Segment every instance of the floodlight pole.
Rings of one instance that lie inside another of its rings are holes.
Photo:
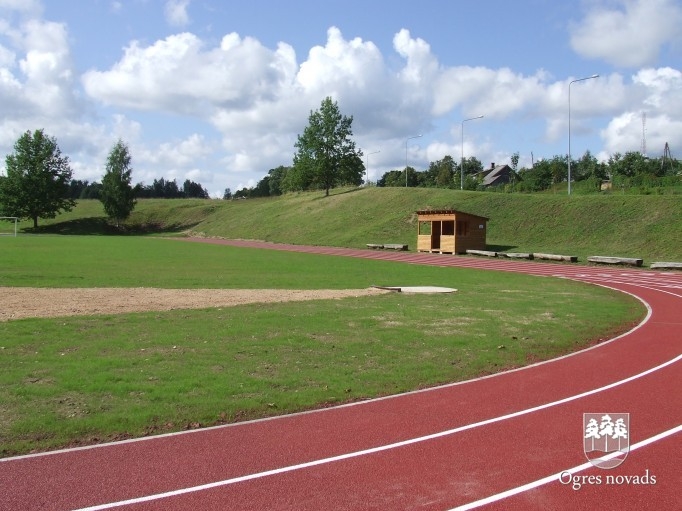
[[[369,182],[368,169],[369,156],[375,154],[380,153],[380,150],[379,150],[369,153],[366,154],[366,175],[367,179],[366,182]]]
[[[480,116],[469,118],[461,121],[461,159],[460,176],[461,178],[460,189],[463,190],[464,178],[464,123],[468,121],[479,119],[483,118],[485,116],[481,115]]]
[[[599,76],[598,74],[594,74],[594,75],[573,80],[569,82],[568,93],[568,195],[571,195],[571,98],[571,85],[574,83],[591,79],[598,78]]]
[[[405,144],[405,162],[406,184],[406,189],[408,186],[408,140],[422,137],[422,134],[418,134],[420,135],[412,136],[407,138]]]

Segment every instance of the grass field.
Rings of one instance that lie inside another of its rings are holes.
[[[160,312],[18,320],[0,323],[0,456],[211,425],[302,410],[460,380],[549,358],[580,348],[624,329],[645,315],[641,304],[632,298],[601,288],[557,279],[326,256],[227,247],[140,236],[23,236],[0,239],[0,289],[10,286],[55,287],[270,288],[317,289],[363,288],[372,285],[435,285],[457,288],[458,292],[446,295],[393,294],[347,299]]]

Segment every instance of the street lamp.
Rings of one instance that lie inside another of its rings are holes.
[[[379,150],[369,153],[366,154],[366,167],[367,183],[369,179],[368,172],[368,167],[369,155],[371,155],[376,154],[380,152],[380,150]]]
[[[597,78],[600,76],[598,74],[594,74],[594,75],[587,77],[576,79],[569,82],[568,93],[568,195],[572,194],[571,193],[571,103],[570,99],[571,95],[571,86],[573,83],[587,80]]]
[[[480,116],[469,118],[461,121],[461,161],[460,174],[461,178],[460,189],[463,190],[464,178],[464,123],[468,121],[479,119],[483,118],[485,116],[481,115]]]
[[[418,134],[420,135],[412,136],[407,138],[405,144],[405,162],[406,182],[406,189],[408,186],[408,177],[407,179],[408,173],[408,168],[407,170],[408,164],[408,140],[422,137],[422,134]]]

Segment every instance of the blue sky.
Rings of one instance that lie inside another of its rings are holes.
[[[253,185],[273,167],[291,164],[297,135],[306,127],[308,116],[327,95],[336,100],[343,115],[353,115],[354,140],[367,156],[369,180],[374,181],[386,171],[410,165],[420,170],[446,155],[478,158],[483,164],[508,163],[513,152],[520,152],[520,166],[568,152],[569,82],[596,74],[600,77],[570,84],[571,154],[575,159],[588,150],[603,161],[616,152],[640,151],[645,140],[648,155],[660,157],[667,141],[675,158],[682,156],[682,4],[679,0],[487,0],[469,1],[275,0],[225,1],[211,0],[0,0],[0,172],[17,139],[27,130],[44,129],[70,158],[75,179],[101,181],[107,154],[120,137],[131,149],[134,182],[150,183],[157,178],[199,181],[213,196]],[[462,148],[462,120],[480,115],[484,118],[465,122]]]

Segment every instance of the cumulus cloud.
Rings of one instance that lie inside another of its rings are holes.
[[[679,27],[682,23],[682,7],[677,0],[619,0],[596,7],[588,12],[581,21],[571,26],[571,45],[576,52],[585,57],[595,59],[602,59],[616,66],[627,67],[637,67],[655,64],[663,45],[682,41]]]
[[[32,119],[35,125],[30,125],[30,129],[54,124],[79,115],[85,106],[74,91],[76,80],[70,53],[67,30],[65,24],[31,19],[16,26],[0,28],[0,117],[5,120],[8,130],[0,135],[5,137],[7,133],[16,134],[16,126],[23,124],[20,119]]]
[[[664,146],[667,141],[673,145],[682,139],[682,97],[682,71],[666,67],[655,69],[644,69],[636,73],[632,78],[632,86],[630,90],[630,99],[636,98],[636,101],[628,101],[621,104],[641,106],[636,110],[628,110],[615,116],[601,133],[604,144],[604,154],[639,150],[644,136],[649,155],[662,156]],[[647,117],[643,126],[643,115]],[[682,148],[677,148],[678,153]]]
[[[207,108],[224,107],[239,109],[246,108],[259,98],[272,96],[287,79],[286,73],[291,71],[292,52],[285,47],[273,53],[254,38],[242,38],[234,33],[224,36],[219,47],[206,50],[203,42],[195,35],[187,32],[169,36],[146,47],[134,40],[126,49],[122,59],[107,71],[90,70],[82,76],[83,87],[89,95],[104,103],[146,110],[154,110],[189,115],[201,115]]]

